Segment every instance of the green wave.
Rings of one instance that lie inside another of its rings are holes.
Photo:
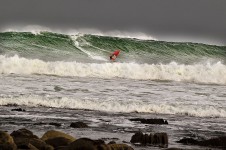
[[[167,61],[177,61],[186,62],[188,63],[194,61],[198,59],[200,60],[205,58],[209,58],[221,60],[225,60],[226,56],[226,48],[225,46],[221,46],[209,45],[197,43],[186,43],[158,41],[148,40],[143,40],[123,38],[112,37],[108,37],[89,35],[85,35],[84,38],[85,38],[87,42],[91,43],[93,46],[104,49],[108,48],[109,49],[120,49],[124,52],[135,57],[142,57],[142,59],[146,59],[164,62]]]
[[[173,61],[188,64],[208,59],[222,61],[226,61],[226,46],[221,46],[209,45],[198,43],[192,43],[170,42],[160,41],[144,40],[125,38],[91,35],[67,35],[55,33],[47,32],[42,32],[38,34],[34,34],[29,32],[5,32],[0,34],[0,55],[7,55],[11,56],[16,54],[22,57],[29,58],[36,58],[49,61],[60,60],[72,61],[73,60],[80,61],[91,60],[95,58],[91,56],[97,56],[103,58],[102,60],[107,60],[110,53],[116,49],[120,49],[121,53],[118,60],[124,62],[132,61],[144,63],[167,63]]]

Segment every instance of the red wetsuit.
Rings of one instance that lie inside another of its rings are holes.
[[[120,50],[115,50],[111,56],[110,57],[111,60],[115,60],[119,54],[120,52]]]

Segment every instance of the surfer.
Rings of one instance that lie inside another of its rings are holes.
[[[120,50],[115,50],[110,56],[110,60],[114,61],[116,59],[120,52]]]

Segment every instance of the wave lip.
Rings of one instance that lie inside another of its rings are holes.
[[[195,105],[165,104],[148,104],[145,102],[138,101],[129,99],[125,101],[118,101],[110,99],[106,100],[92,99],[87,98],[81,99],[70,99],[65,97],[60,99],[58,99],[36,96],[30,96],[26,97],[6,98],[0,98],[0,106],[16,104],[17,105],[22,105],[30,107],[40,107],[38,106],[47,107],[61,108],[80,109],[84,109],[101,111],[112,112],[120,112],[124,113],[135,112],[147,113],[166,114],[175,114],[192,116],[201,117],[226,117],[226,112],[224,108],[218,108],[218,106]]]
[[[226,84],[226,66],[219,62],[213,64],[209,63],[189,65],[179,64],[172,62],[168,64],[148,64],[126,63],[80,63],[75,61],[71,62],[58,61],[54,62],[47,62],[37,59],[30,59],[22,58],[16,55],[12,57],[7,57],[0,54],[0,74],[9,74],[13,73],[16,74],[39,74],[48,75],[65,76],[88,77],[109,78],[113,78],[118,77],[123,78],[143,80],[160,80],[179,81],[200,83],[213,84]]]

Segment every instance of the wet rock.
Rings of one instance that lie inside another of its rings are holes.
[[[39,139],[30,139],[30,143],[36,147],[40,150],[54,150],[53,146],[50,145],[43,141]]]
[[[0,131],[0,149],[3,150],[16,150],[17,148],[16,144],[14,142],[13,138],[7,133],[3,131]]]
[[[57,137],[55,138],[49,139],[45,141],[46,143],[54,147],[55,148],[66,146],[67,146],[75,140],[72,140],[67,138],[61,137]]]
[[[19,108],[15,108],[17,109],[11,109],[11,111],[20,111],[25,112],[25,109]]]
[[[86,138],[81,138],[71,143],[67,148],[67,150],[96,150],[98,146],[99,148],[102,147],[102,148],[107,146],[106,145],[104,142],[105,141],[99,140],[93,140]]]
[[[107,146],[111,149],[108,150],[133,150],[133,148],[125,144],[110,144]]]
[[[43,135],[41,139],[44,141],[48,140],[49,139],[60,137],[63,137],[68,139],[72,141],[73,141],[77,140],[73,137],[69,135],[59,131],[53,130],[49,130],[51,131],[48,131]]]
[[[60,146],[58,147],[57,147],[53,150],[69,150],[67,148],[69,147],[65,146]]]
[[[226,148],[226,136],[221,136],[223,137],[212,138],[212,139],[200,141],[199,144],[201,146],[206,146],[219,147]]]
[[[58,86],[55,86],[54,89],[56,92],[63,90],[63,88]]]
[[[34,135],[31,131],[24,128],[17,130],[12,132],[11,135],[13,138],[18,148],[23,149],[35,149],[52,150],[53,148],[53,147],[47,144],[38,138],[38,136]]]
[[[49,125],[54,125],[52,126],[60,127],[62,125],[59,123],[49,123]]]
[[[88,125],[82,122],[74,122],[76,123],[71,123],[70,127],[77,128],[87,128],[88,126]]]
[[[66,148],[65,147],[62,149],[60,150],[133,150],[133,148],[125,144],[105,144],[104,141],[100,140],[93,140],[86,138],[81,138],[73,142]]]
[[[115,141],[111,141],[107,144],[116,144],[116,142]]]
[[[197,145],[199,141],[196,140],[192,138],[184,138],[176,142],[188,145]]]
[[[10,134],[13,138],[18,138],[16,137],[21,138],[34,138],[38,139],[38,136],[34,135],[31,131],[25,128],[24,128],[14,131]]]
[[[149,136],[149,142],[147,143],[154,143],[154,135],[150,133]]]
[[[28,145],[21,145],[17,148],[19,149],[23,149],[34,150],[40,150],[31,144],[29,143],[26,144]]]
[[[135,133],[132,137],[130,141],[132,143],[136,143],[134,144],[138,143],[136,144],[140,143],[142,145],[148,145],[146,144],[150,143],[150,138],[148,134],[143,134],[142,132],[139,132]]]
[[[168,137],[166,133],[157,133],[155,134],[154,135],[153,140],[153,144],[156,145],[163,146],[164,148],[164,145],[168,145]]]
[[[161,119],[148,119],[138,118],[135,118],[131,119],[128,120],[132,121],[138,121],[144,124],[168,124],[167,120]]]
[[[143,133],[141,132],[136,132],[131,138],[130,142],[133,143],[142,143]]]
[[[166,148],[168,149],[163,149],[166,150],[184,150],[180,148]]]
[[[13,139],[15,140],[15,142],[17,145],[18,149],[33,149],[31,150],[35,149],[48,150],[52,150],[55,149],[51,146],[47,144],[43,141],[39,139],[31,138],[27,138],[21,137],[23,138],[18,137]]]
[[[34,125],[46,125],[46,123],[38,122],[39,123],[34,123]]]
[[[194,138],[184,138],[176,142],[181,143],[188,145],[196,145],[210,147],[215,147],[226,148],[226,136],[221,136],[223,137],[218,137],[206,140],[201,140],[201,141],[193,139]]]
[[[37,122],[39,123],[34,123],[34,125],[50,125],[58,127],[62,126],[61,125],[60,123],[49,123]]]
[[[142,132],[138,132],[134,134],[131,138],[130,142],[134,144],[147,145],[153,145],[163,147],[167,147],[168,145],[168,135],[165,133],[157,133],[153,135],[151,134],[147,135],[149,134],[143,134]]]

